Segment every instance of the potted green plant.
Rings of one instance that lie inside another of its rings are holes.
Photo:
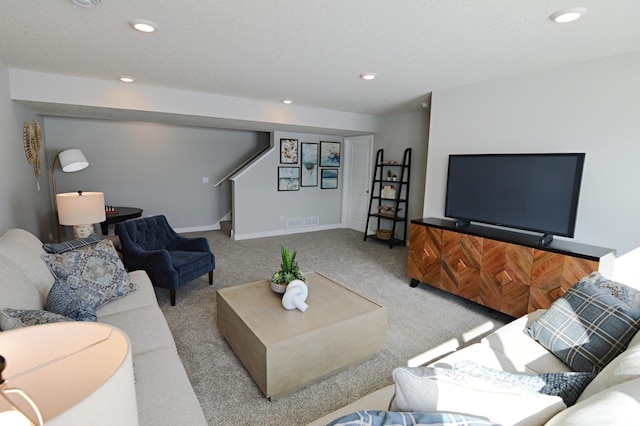
[[[296,251],[292,251],[286,246],[281,246],[281,262],[280,269],[273,274],[270,281],[270,286],[272,290],[278,293],[284,293],[288,284],[297,279],[303,281],[305,281],[304,275],[300,271],[298,263],[296,260]]]

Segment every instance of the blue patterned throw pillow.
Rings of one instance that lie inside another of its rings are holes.
[[[339,418],[331,422],[326,426],[390,426],[447,425],[470,426],[499,426],[498,424],[482,418],[454,413],[444,413],[436,412],[432,413],[410,412],[394,412],[378,410],[362,410]]]
[[[611,293],[588,281],[581,281],[568,290],[565,294],[554,302],[548,310],[524,331],[573,369],[579,371],[597,373],[619,354],[625,350],[629,342],[640,328],[640,313],[623,301],[611,295]]]
[[[602,275],[596,271],[585,277],[578,282],[583,283],[590,283],[595,285],[601,289],[606,291],[618,299],[626,303],[632,310],[640,311],[640,291],[618,282],[609,279]]]
[[[123,296],[137,289],[137,285],[131,282],[125,269],[110,240],[102,240],[97,243],[88,247],[72,250],[59,254],[51,254],[43,255],[43,259],[56,278],[63,281],[78,294],[80,298],[96,309],[110,301]]]
[[[18,309],[4,308],[0,317],[0,330],[7,330],[42,324],[73,321],[72,319],[61,315],[43,310],[30,310]]]
[[[80,298],[80,296],[63,281],[57,278],[49,293],[46,302],[46,309],[51,312],[65,316],[77,321],[86,321],[97,322],[95,308]]]

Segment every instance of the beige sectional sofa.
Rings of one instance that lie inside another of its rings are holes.
[[[110,301],[96,310],[97,321],[118,327],[130,338],[133,361],[139,425],[207,425],[206,420],[177,352],[173,337],[163,314],[158,305],[152,284],[144,271],[135,271],[128,274],[131,281],[137,285],[137,290]],[[32,310],[43,310],[49,291],[54,283],[54,277],[41,257],[46,254],[41,242],[32,234],[22,229],[10,229],[0,239],[0,315],[4,308]]]
[[[414,403],[436,411],[461,413],[490,420],[499,424],[538,425],[558,426],[563,425],[589,425],[606,426],[636,424],[640,418],[640,333],[636,333],[625,350],[599,371],[582,392],[574,405],[567,407],[559,396],[541,395],[527,391],[516,391],[473,382],[463,383],[430,377],[411,377],[408,381],[406,368],[395,369],[393,375],[395,383],[370,394],[348,405],[313,422],[310,426],[326,425],[334,420],[361,410],[399,411],[400,398],[405,403],[414,396]],[[571,368],[524,331],[544,314],[546,310],[540,310],[513,321],[486,337],[480,342],[459,350],[429,364],[427,370],[452,367],[463,361],[471,361],[484,367],[510,373],[532,375],[554,372],[572,372]],[[415,393],[408,398],[398,394],[407,391]],[[343,422],[344,425],[368,424]]]

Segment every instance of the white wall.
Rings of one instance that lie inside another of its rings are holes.
[[[640,73],[640,52],[637,52],[503,79],[435,92],[432,98],[431,123],[424,206],[424,216],[443,217],[444,210],[447,161],[447,155],[454,153],[547,152],[586,152],[586,158],[574,241],[582,243],[612,248],[621,256],[640,246],[640,199],[637,195],[640,178]]]
[[[218,229],[218,222],[231,211],[231,185],[227,181],[217,188],[213,185],[249,156],[269,144],[269,133],[177,126],[153,123],[108,121],[57,117],[45,117],[46,149],[51,162],[58,152],[71,148],[81,148],[91,165],[82,171],[71,173],[63,173],[57,164],[56,175],[57,192],[64,192],[80,190],[105,192],[105,203],[111,205],[143,208],[145,216],[164,214],[174,228],[182,231],[195,230]],[[202,183],[202,177],[209,178],[209,183]]]
[[[42,119],[11,101],[10,92],[9,70],[0,63],[0,236],[9,228],[19,227],[26,229],[40,237],[47,238],[51,231],[49,220],[50,211],[48,195],[49,188],[46,170],[46,160],[43,154],[44,148],[40,151],[43,174],[38,178],[34,175],[33,168],[26,160],[23,145],[22,127],[24,122],[38,119],[42,126]]]
[[[302,187],[297,191],[278,191],[277,184],[278,167],[290,165],[280,163],[280,139],[298,139],[299,145],[304,142],[317,143],[324,141],[342,142],[342,138],[334,136],[281,132],[273,132],[273,149],[252,165],[233,178],[234,203],[233,208],[233,218],[234,238],[239,240],[267,236],[304,232],[341,227],[342,194],[344,165],[341,161],[337,189],[321,189],[319,169],[318,187]],[[297,227],[287,227],[287,219],[314,217],[319,217],[319,226]],[[290,166],[301,166],[299,162]]]

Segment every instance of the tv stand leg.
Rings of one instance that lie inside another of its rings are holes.
[[[417,287],[420,282],[421,281],[415,280],[417,279],[412,279],[410,283],[410,287],[414,288]]]

